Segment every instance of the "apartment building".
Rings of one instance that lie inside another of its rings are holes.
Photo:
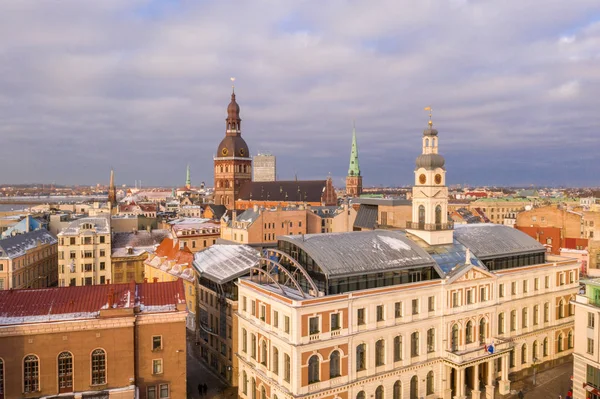
[[[152,399],[182,398],[186,396],[186,340],[185,330],[186,306],[181,282],[153,284],[119,284],[52,288],[41,290],[13,290],[0,292],[0,392],[4,398],[32,398],[67,397],[133,399],[137,398]]]
[[[574,353],[573,388],[574,394],[574,398],[583,399],[600,399],[600,294],[600,279],[591,279],[584,281],[585,287],[585,292],[576,296],[576,300],[572,302],[575,307],[575,327],[576,335]]]
[[[237,387],[239,370],[237,356],[239,339],[237,314],[238,308],[238,288],[236,282],[237,278],[249,274],[251,268],[257,264],[259,259],[258,251],[248,246],[242,245],[223,245],[217,244],[195,254],[193,264],[198,276],[198,342],[201,348],[201,357],[213,371],[229,384]]]
[[[144,282],[144,271],[145,267],[144,262],[150,253],[154,253],[155,250],[165,238],[170,238],[171,234],[169,230],[156,229],[158,230],[153,230],[112,233],[111,257],[112,275],[111,282],[115,284],[122,283],[128,283],[133,280],[139,283]]]
[[[82,218],[73,221],[58,234],[58,251],[59,259],[58,272],[59,286],[76,286],[102,284],[109,284],[112,275],[111,258],[111,238],[110,219],[106,217]]]
[[[0,241],[0,290],[27,288],[38,288],[56,286],[58,277],[58,242],[55,236],[43,229],[33,231],[8,237]]]

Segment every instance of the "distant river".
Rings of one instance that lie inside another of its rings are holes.
[[[102,202],[107,200],[107,196],[53,196],[49,197],[20,197],[0,198],[0,212],[5,212],[13,210],[19,210],[26,209],[32,206],[49,203],[75,203],[87,201],[98,201]]]

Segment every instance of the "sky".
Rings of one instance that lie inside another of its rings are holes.
[[[190,164],[193,184],[212,184],[213,157],[225,132],[225,120],[233,76],[242,120],[242,133],[252,154],[270,152],[277,156],[278,179],[325,179],[330,173],[336,186],[342,187],[348,169],[353,119],[356,123],[360,163],[364,186],[408,185],[414,182],[414,161],[421,151],[421,135],[429,120],[424,107],[431,105],[450,184],[600,186],[600,2],[596,0],[546,0],[504,1],[482,0],[359,1],[256,0],[252,1],[206,0],[120,0],[80,1],[1,0],[0,5],[0,183],[106,184],[113,167],[117,184],[179,186],[185,183],[186,164]]]

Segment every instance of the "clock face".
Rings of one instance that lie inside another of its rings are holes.
[[[426,176],[423,174],[422,173],[419,177],[419,180],[420,184],[425,184],[426,182]]]
[[[222,150],[222,154],[223,156],[227,156],[228,155],[228,151],[227,148],[223,148]]]
[[[437,184],[441,184],[442,180],[442,178],[440,174],[436,174],[435,177],[435,183]]]

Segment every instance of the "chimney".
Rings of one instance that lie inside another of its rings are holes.
[[[232,212],[232,221],[235,222],[236,222],[237,216],[237,212],[238,211],[234,210]]]
[[[108,294],[108,298],[107,304],[108,302],[108,307],[109,309],[113,308],[114,304],[114,289],[115,288],[111,287]]]

